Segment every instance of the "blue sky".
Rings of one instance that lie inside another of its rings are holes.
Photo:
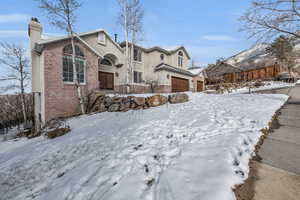
[[[213,0],[208,1],[200,0],[191,0],[187,1],[177,0],[142,0],[145,11],[144,28],[144,45],[149,46],[157,45],[170,48],[180,45],[184,45],[190,53],[192,58],[198,63],[204,64],[213,63],[217,58],[224,57],[228,57],[253,45],[254,41],[248,40],[246,34],[238,31],[240,25],[238,21],[239,17],[250,4],[250,0],[225,0],[227,1]],[[32,0],[1,0],[0,13],[0,41],[9,41],[20,42],[28,47],[27,29],[27,25],[31,15],[39,18],[44,28],[44,32],[55,35],[63,34],[60,30],[51,26],[48,22],[45,13],[40,10],[36,1]],[[117,24],[117,13],[119,8],[115,0],[82,0],[83,6],[78,13],[77,32],[81,32],[93,30],[99,28],[105,29],[112,35],[118,32],[120,41],[123,37],[122,30]]]

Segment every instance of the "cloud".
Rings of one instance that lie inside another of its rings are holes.
[[[237,39],[227,35],[205,35],[207,36],[203,36],[202,39],[206,40],[215,41],[233,41],[237,40]]]
[[[25,14],[3,14],[5,15],[0,15],[0,23],[24,23],[28,22],[28,21],[30,18],[30,16]]]
[[[27,37],[28,32],[27,31],[19,30],[0,30],[0,38],[10,38],[23,37]]]

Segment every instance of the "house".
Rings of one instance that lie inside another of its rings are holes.
[[[141,46],[129,44],[129,52],[133,52],[134,59],[132,68],[129,67],[125,54],[125,43],[119,43],[110,37],[108,33],[104,30],[99,29],[94,31],[78,34],[75,37],[77,75],[80,85],[80,90],[84,98],[93,91],[98,90],[102,90],[106,92],[123,93],[144,93],[157,92],[162,93],[192,91],[202,90],[205,87],[199,83],[199,89],[195,88],[194,81],[201,81],[204,85],[204,78],[199,74],[191,73],[187,68],[190,57],[186,49],[182,46],[169,50],[160,47],[146,48]],[[54,118],[63,117],[67,117],[79,113],[79,103],[77,93],[75,89],[71,56],[72,50],[69,36],[50,38],[43,39],[42,26],[36,18],[33,18],[29,25],[29,33],[31,50],[32,70],[32,91],[34,95],[35,117],[39,122],[44,123]]]
[[[271,62],[249,63],[245,63],[235,66],[224,61],[211,66],[205,69],[206,75],[207,73],[206,82],[208,84],[213,84],[222,82],[229,83],[246,81],[265,80],[273,80],[277,79],[281,71],[281,67],[275,61]]]
[[[235,82],[238,76],[238,74],[242,72],[242,70],[237,67],[234,66],[225,62],[220,62],[215,65],[212,65],[208,67],[205,69],[206,77],[206,84],[213,84],[223,82]]]

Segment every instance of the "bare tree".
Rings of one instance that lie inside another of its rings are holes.
[[[27,56],[26,55],[26,50],[22,45],[12,44],[4,42],[0,42],[1,55],[0,56],[0,64],[4,66],[8,69],[8,73],[4,78],[3,76],[0,80],[5,81],[9,81],[8,85],[3,88],[4,91],[12,90],[16,90],[20,93],[21,97],[21,100],[22,110],[24,122],[27,122],[26,108],[25,93],[25,88],[26,88],[28,84],[28,80],[30,79],[29,66],[29,60]]]
[[[40,3],[39,7],[47,12],[48,16],[49,19],[51,24],[65,31],[69,34],[71,40],[72,52],[73,77],[76,89],[77,89],[77,93],[81,110],[81,113],[84,115],[85,111],[82,94],[81,95],[81,90],[78,79],[77,72],[75,56],[76,56],[75,49],[75,23],[77,18],[76,13],[76,11],[80,8],[82,4],[79,1],[75,0],[36,0]]]
[[[124,31],[125,37],[126,46],[125,53],[126,59],[126,63],[128,67],[128,71],[127,82],[128,84],[132,84],[133,80],[133,72],[134,50],[134,46],[137,41],[141,38],[141,35],[143,31],[143,25],[144,11],[141,5],[141,4],[140,0],[117,0],[121,8],[121,10],[119,13],[118,22],[122,27]],[[129,41],[131,41],[131,51],[129,54]]]
[[[271,40],[278,36],[278,35],[285,34],[291,35],[297,38],[300,38],[300,33],[298,32],[300,27],[300,0],[252,0],[251,6],[244,14],[240,19],[243,23],[241,30],[247,32],[250,38],[255,38],[259,41],[260,40]]]

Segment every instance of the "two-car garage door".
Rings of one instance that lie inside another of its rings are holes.
[[[180,92],[189,91],[189,80],[187,79],[176,77],[171,77],[171,82],[172,92]]]

